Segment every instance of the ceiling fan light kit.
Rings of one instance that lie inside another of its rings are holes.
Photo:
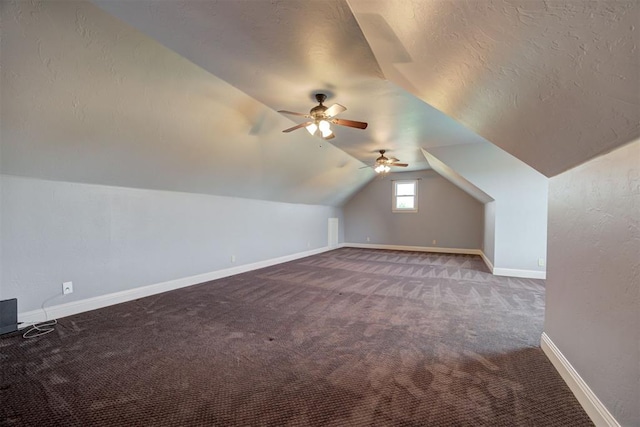
[[[332,134],[332,131],[331,131],[329,122],[325,120],[320,120],[318,124],[318,128],[321,132],[323,137],[327,137]]]
[[[314,135],[318,127],[315,123],[312,123],[307,126],[306,127],[306,128],[311,135]]]
[[[334,117],[347,109],[339,104],[334,104],[330,107],[323,106],[323,103],[326,99],[326,94],[317,93],[315,96],[319,104],[311,109],[309,114],[298,113],[285,110],[279,110],[278,112],[285,114],[304,117],[312,120],[284,130],[282,131],[286,133],[304,127],[312,135],[318,135],[318,130],[320,133],[320,137],[324,139],[331,139],[335,137],[331,128],[331,124],[361,129],[366,129],[368,123],[336,118]]]
[[[329,138],[333,133],[330,127],[330,123],[325,120],[319,120],[321,121],[314,122],[305,127],[311,135],[315,135],[316,131],[320,131],[324,139]]]
[[[389,172],[391,168],[389,166],[385,165],[379,164],[374,169],[375,172],[380,174],[381,173],[387,173]]]
[[[380,156],[377,158],[373,167],[375,172],[379,174],[385,174],[390,172],[392,166],[397,167],[406,167],[409,165],[406,163],[399,163],[399,160],[396,158],[388,158],[384,155],[387,150],[379,150]]]

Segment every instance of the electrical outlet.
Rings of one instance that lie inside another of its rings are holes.
[[[539,258],[538,261],[538,266],[540,267],[544,267],[545,265],[545,260],[543,258]]]
[[[435,245],[437,244],[437,240],[432,240],[432,244]]]
[[[307,248],[310,248],[311,246],[311,244],[308,240],[307,244]]]
[[[62,285],[63,294],[65,295],[73,293],[73,283],[71,282],[64,282]]]
[[[366,238],[367,243],[368,242],[370,242],[370,238],[368,235]]]
[[[235,263],[236,259],[235,255],[231,255],[231,262],[234,263]]]

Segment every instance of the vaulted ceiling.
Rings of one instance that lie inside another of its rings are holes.
[[[640,56],[637,49],[640,9],[636,1],[416,1],[362,0],[216,1],[95,0],[90,2],[2,2],[2,172],[42,178],[247,197],[295,202],[339,205],[375,175],[363,165],[372,163],[378,149],[384,148],[416,170],[429,167],[421,148],[491,142],[549,177],[640,136]],[[348,107],[340,117],[369,122],[367,130],[338,127],[330,144],[299,130],[286,135],[280,131],[299,122],[275,112],[281,109],[305,112],[315,105],[313,93],[326,92],[330,100]]]

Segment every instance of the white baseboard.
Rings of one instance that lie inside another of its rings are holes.
[[[519,269],[499,268],[493,268],[493,274],[499,276],[504,276],[521,278],[542,279],[546,279],[546,271],[524,270]]]
[[[425,252],[446,253],[461,254],[478,255],[482,255],[482,251],[479,249],[467,249],[451,248],[431,247],[415,246],[393,245],[380,244],[362,243],[343,243],[343,247],[361,248],[370,249],[382,249],[391,250],[410,251]]]
[[[552,341],[547,334],[543,332],[541,339],[541,348],[569,387],[577,399],[596,426],[620,427],[620,425],[581,377]]]
[[[340,247],[347,247],[371,249],[379,249],[409,251],[427,252],[461,254],[476,255],[481,256],[483,260],[493,275],[523,278],[542,279],[546,279],[546,272],[542,271],[500,268],[496,268],[480,249],[466,249],[454,248],[432,247],[415,246],[393,245],[382,244],[360,243],[343,243]]]
[[[145,297],[226,277],[298,259],[332,250],[337,248],[324,247],[321,248],[270,259],[253,263],[173,280],[94,297],[68,303],[45,307],[46,313],[40,309],[19,313],[18,320],[24,324],[22,327],[49,319],[57,319],[104,307]]]
[[[485,252],[481,251],[480,255],[485,263],[489,269],[489,270],[493,275],[494,269],[494,267],[492,263],[489,259],[484,253]]]

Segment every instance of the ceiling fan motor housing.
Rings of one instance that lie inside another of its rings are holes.
[[[310,110],[310,116],[317,120],[319,120],[325,118],[325,111],[329,108],[323,105],[320,105],[315,107]]]

